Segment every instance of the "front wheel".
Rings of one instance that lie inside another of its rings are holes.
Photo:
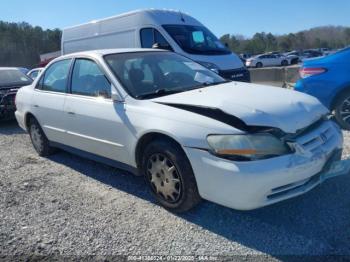
[[[343,129],[350,130],[350,90],[349,90],[339,97],[335,103],[334,109],[335,113],[335,117],[338,123]]]
[[[282,66],[288,66],[288,61],[287,60],[283,60],[281,63]]]
[[[264,65],[260,62],[259,61],[256,65],[256,68],[262,68],[263,66]]]
[[[166,208],[174,212],[184,212],[192,208],[198,204],[201,199],[199,195],[196,182],[191,165],[185,154],[180,147],[171,141],[163,140],[157,140],[148,145],[144,152],[142,166],[143,171],[146,181],[150,187],[152,193],[160,204]]]

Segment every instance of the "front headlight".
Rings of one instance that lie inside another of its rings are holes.
[[[291,149],[286,144],[276,137],[271,134],[260,133],[256,134],[227,135],[208,135],[207,140],[213,154],[223,157],[235,160],[256,160],[269,158],[287,154],[291,152]]]

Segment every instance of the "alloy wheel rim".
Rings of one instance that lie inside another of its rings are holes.
[[[148,178],[151,184],[153,191],[163,199],[170,203],[174,203],[178,202],[181,196],[181,190],[182,192],[181,183],[181,179],[179,174],[175,166],[171,160],[162,154],[158,153],[153,155],[148,159],[147,168],[147,172]]]
[[[340,110],[339,112],[342,119],[345,123],[350,124],[350,97],[346,98],[348,99],[345,99],[341,105]]]

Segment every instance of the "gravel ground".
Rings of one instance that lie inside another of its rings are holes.
[[[266,258],[274,260],[284,260],[286,255],[350,255],[350,175],[336,178],[328,181],[305,195],[272,206],[249,212],[236,211],[205,201],[195,209],[183,215],[174,215],[155,204],[145,185],[142,177],[137,177],[116,169],[63,152],[58,153],[48,159],[39,157],[32,148],[29,137],[13,121],[0,124],[0,258],[7,259],[12,255],[46,255],[59,254],[68,257],[83,257],[89,255],[109,256],[114,255],[236,255],[241,258]],[[345,132],[345,153],[350,154],[350,135]]]

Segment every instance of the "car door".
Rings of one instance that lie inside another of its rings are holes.
[[[61,143],[65,141],[65,130],[64,128],[66,119],[63,113],[64,106],[68,83],[68,77],[72,60],[72,59],[64,59],[51,64],[41,77],[34,90],[34,94],[32,97],[32,112],[37,119],[44,132],[50,141]]]
[[[268,56],[269,55],[263,55],[259,57],[259,60],[261,60],[256,63],[260,62],[262,63],[264,67],[271,65],[269,64],[270,62]]]
[[[128,130],[123,123],[123,118],[125,115],[124,103],[114,103],[111,98],[111,84],[97,63],[93,60],[85,58],[77,58],[74,63],[71,75],[71,80],[70,91],[67,96],[64,108],[64,112],[68,119],[66,128],[67,132],[66,144],[72,147],[100,156],[126,163],[130,160],[125,145]]]
[[[280,61],[281,60],[278,56],[274,55],[270,55],[270,66],[276,66],[281,64]]]

